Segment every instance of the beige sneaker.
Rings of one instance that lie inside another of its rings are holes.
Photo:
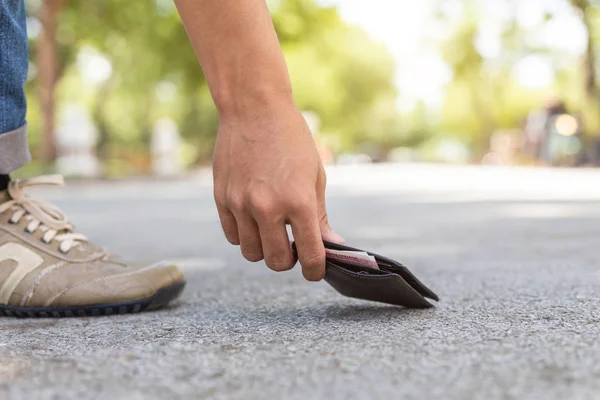
[[[84,235],[74,232],[74,228],[59,209],[42,201],[30,198],[24,194],[23,189],[41,185],[63,185],[61,176],[47,176],[21,181],[17,180],[10,183],[8,189],[0,192],[0,315],[26,317],[39,317],[90,316],[129,313],[155,309],[166,305],[181,294],[185,285],[184,277],[177,267],[167,263],[148,265],[125,262],[90,243]]]

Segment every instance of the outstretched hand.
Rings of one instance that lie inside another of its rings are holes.
[[[214,179],[215,197],[220,218],[227,239],[233,244],[240,245],[242,254],[250,261],[264,260],[271,269],[281,271],[293,268],[294,260],[285,224],[291,225],[304,277],[309,280],[321,280],[325,273],[325,251],[322,241],[343,242],[330,228],[325,207],[326,176],[310,132],[293,99],[292,87],[287,68],[265,0],[175,0],[191,41],[202,67],[219,114],[219,130],[214,157]]]

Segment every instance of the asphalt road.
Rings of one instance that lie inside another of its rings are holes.
[[[58,203],[90,238],[129,258],[176,258],[187,275],[188,287],[179,304],[167,310],[144,314],[83,319],[39,320],[0,319],[0,399],[326,399],[593,399],[600,393],[600,170],[549,170],[397,165],[337,168],[330,171],[329,207],[332,223],[351,245],[370,249],[402,261],[442,298],[436,309],[416,311],[343,298],[325,283],[310,284],[302,280],[299,269],[277,275],[262,264],[247,263],[222,237],[212,201],[210,183],[204,176],[172,182],[133,182],[78,184],[64,190],[44,190],[41,196]]]

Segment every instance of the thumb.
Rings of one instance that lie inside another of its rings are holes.
[[[326,209],[325,195],[326,183],[326,177],[325,172],[326,171],[322,170],[319,176],[317,184],[317,191],[318,213],[321,235],[323,240],[330,242],[341,244],[345,242],[344,238],[337,233],[333,231],[329,223],[328,217]]]
[[[331,229],[331,227],[327,224],[324,228],[323,224],[321,227],[321,231],[322,239],[325,241],[331,242],[339,244],[343,244],[345,241],[343,237]]]

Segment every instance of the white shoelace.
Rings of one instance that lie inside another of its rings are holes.
[[[8,222],[15,224],[19,223],[22,218],[25,218],[29,223],[25,229],[26,233],[33,233],[38,229],[43,232],[42,241],[49,245],[54,239],[60,243],[59,248],[61,252],[66,253],[73,248],[89,240],[83,234],[73,232],[74,228],[68,221],[66,216],[56,207],[46,202],[28,197],[24,192],[24,188],[48,185],[54,186],[56,185],[60,186],[64,185],[64,180],[62,176],[58,175],[52,175],[38,177],[26,180],[16,180],[9,183],[8,190],[11,199],[1,204],[0,205],[0,213],[10,210],[15,211]]]

